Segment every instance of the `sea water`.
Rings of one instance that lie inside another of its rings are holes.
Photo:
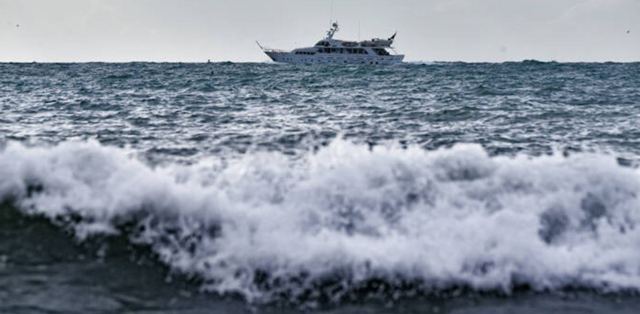
[[[374,67],[295,66],[272,64],[138,64],[0,64],[0,312],[176,312],[310,311],[340,313],[432,312],[447,313],[545,312],[574,313],[635,312],[640,304],[640,191],[640,63],[606,64],[524,62],[495,64],[440,63]]]

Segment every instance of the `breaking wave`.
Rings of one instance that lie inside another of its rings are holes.
[[[29,147],[10,142],[0,153],[0,200],[10,201],[25,214],[44,216],[73,230],[79,240],[98,235],[124,234],[135,244],[150,247],[160,260],[176,271],[199,277],[208,291],[239,294],[256,303],[283,298],[294,300],[325,297],[336,301],[354,291],[369,289],[441,291],[458,286],[481,291],[509,291],[522,285],[538,291],[580,286],[601,291],[640,290],[640,201],[640,177],[637,169],[619,165],[613,156],[603,154],[491,157],[478,145],[462,145],[431,151],[416,147],[376,146],[372,148],[337,138],[329,145],[297,157],[275,152],[254,152],[235,158],[209,158],[192,165],[169,164],[153,167],[137,158],[135,152],[91,142],[67,142],[51,147]]]

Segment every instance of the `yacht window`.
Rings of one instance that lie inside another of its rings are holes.
[[[374,52],[377,52],[375,53],[382,56],[386,56],[390,55],[385,49],[379,48],[373,48]]]

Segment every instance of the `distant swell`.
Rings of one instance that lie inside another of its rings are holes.
[[[234,159],[209,158],[190,166],[176,164],[152,167],[137,159],[133,152],[92,142],[66,142],[53,147],[28,147],[11,142],[0,153],[0,200],[11,201],[26,214],[42,215],[71,227],[80,240],[98,234],[126,234],[132,243],[148,246],[172,269],[199,277],[208,290],[223,293],[238,293],[253,301],[326,297],[338,299],[354,290],[379,287],[439,291],[461,286],[477,290],[509,291],[522,284],[537,290],[551,290],[577,286],[604,291],[640,290],[640,177],[636,169],[620,166],[612,155],[585,154],[541,156],[491,157],[478,145],[460,145],[431,152],[417,147],[367,146],[336,139],[330,145],[296,158],[280,153],[249,153]]]

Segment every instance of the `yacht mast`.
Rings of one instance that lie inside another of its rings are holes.
[[[335,33],[339,30],[339,26],[337,20],[335,23],[334,21],[331,27],[327,33],[326,39],[332,39]]]

